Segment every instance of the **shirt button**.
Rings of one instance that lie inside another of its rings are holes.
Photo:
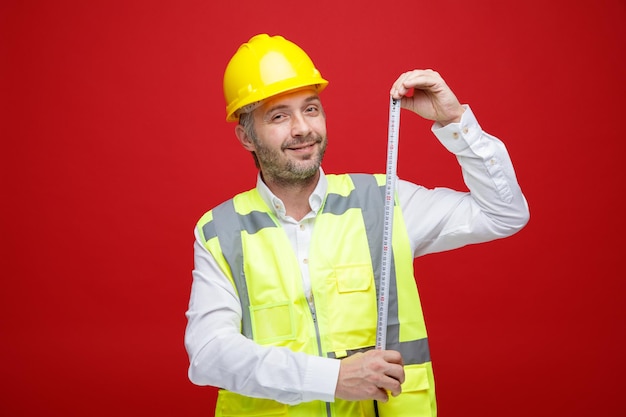
[[[304,264],[308,264],[308,258],[304,258],[303,261]]]
[[[458,132],[454,132],[453,134],[453,138],[456,139],[458,139],[459,135],[459,134]]]
[[[302,232],[305,228],[306,227],[302,224],[301,225],[300,223],[299,228]]]
[[[463,129],[463,133],[466,134],[469,132],[469,128],[468,127],[464,127]]]

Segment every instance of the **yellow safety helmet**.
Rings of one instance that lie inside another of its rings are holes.
[[[320,74],[309,57],[300,47],[281,36],[270,36],[266,34],[260,34],[251,38],[248,42],[241,45],[227,66],[224,75],[223,86],[226,103],[227,121],[238,121],[240,113],[252,111],[263,100],[280,93],[308,86],[314,86],[319,93],[329,84]]]

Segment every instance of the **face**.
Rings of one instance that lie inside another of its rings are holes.
[[[319,97],[313,89],[305,89],[280,95],[267,100],[263,105],[254,110],[254,135],[245,134],[245,130],[238,125],[237,134],[244,147],[256,154],[264,180],[284,184],[295,184],[309,179],[317,175],[327,144],[325,116]]]

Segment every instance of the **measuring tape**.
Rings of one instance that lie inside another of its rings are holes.
[[[381,269],[381,274],[379,284],[378,307],[378,315],[376,349],[386,349],[386,344],[388,313],[388,304],[389,284],[392,261],[392,235],[395,189],[396,191],[397,163],[400,114],[401,104],[400,100],[390,98],[388,136],[386,170],[386,181],[384,207],[384,218],[382,248]]]

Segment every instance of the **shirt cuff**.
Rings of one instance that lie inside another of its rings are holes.
[[[339,374],[340,360],[313,356],[309,356],[306,373],[304,380],[303,393],[303,402],[318,400],[326,402],[334,402],[335,398],[335,393]]]
[[[451,123],[443,127],[438,121],[434,123],[431,130],[448,151],[454,154],[458,154],[468,148],[481,137],[482,129],[478,122],[469,105],[462,105],[465,109],[460,122],[456,123]]]

